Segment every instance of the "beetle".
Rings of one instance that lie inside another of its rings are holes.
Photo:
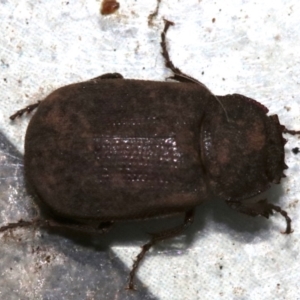
[[[47,209],[48,218],[10,223],[1,227],[0,231],[33,225],[69,228],[83,231],[103,233],[108,231],[114,223],[129,220],[142,220],[154,217],[163,217],[175,214],[184,214],[184,222],[176,227],[151,234],[151,240],[143,246],[133,265],[129,278],[128,289],[134,289],[134,277],[141,261],[149,249],[159,241],[179,235],[193,222],[195,207],[212,197],[222,198],[231,208],[247,215],[269,217],[275,210],[286,219],[286,234],[292,233],[291,220],[286,211],[264,199],[252,202],[246,201],[270,188],[271,183],[279,184],[287,167],[284,161],[284,146],[286,142],[282,133],[299,134],[300,132],[289,130],[279,123],[277,115],[267,116],[268,109],[257,101],[239,94],[216,96],[202,83],[184,73],[173,65],[166,47],[166,34],[172,22],[165,20],[165,26],[161,36],[162,54],[168,67],[174,72],[173,80],[181,82],[161,82],[125,79],[118,73],[109,73],[87,81],[62,87],[53,92],[43,100],[18,111],[9,118],[13,120],[37,108],[26,131],[24,162],[26,180],[37,195],[43,207]]]

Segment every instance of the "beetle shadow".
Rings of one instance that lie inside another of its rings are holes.
[[[243,243],[250,243],[258,236],[264,235],[264,239],[269,237],[266,233],[270,230],[274,230],[274,226],[272,214],[269,219],[261,216],[253,217],[236,211],[229,207],[224,200],[217,199],[213,199],[196,208],[195,216],[193,224],[185,231],[177,237],[158,243],[154,248],[159,249],[166,244],[168,249],[172,250],[181,248],[185,249],[191,246],[197,238],[201,238],[201,233],[207,227],[212,226],[214,231],[228,235],[228,239],[234,239]],[[178,216],[167,218],[160,218],[144,221],[126,222],[117,224],[115,230],[105,238],[105,242],[101,241],[101,244],[109,247],[109,245],[128,245],[137,244],[142,245],[149,241],[149,237],[148,232],[158,232],[164,229],[175,227],[177,225],[182,224],[183,220],[184,214]],[[270,203],[278,205],[279,200],[284,193],[282,185],[273,185],[269,190],[253,198],[253,200],[258,200],[267,199]],[[285,230],[286,222],[284,218],[279,214],[275,212],[273,216],[279,216],[281,221],[279,231]],[[170,251],[170,255],[177,252]],[[237,234],[232,234],[234,232]]]
[[[219,199],[212,199],[210,202],[204,203],[196,209],[194,223],[185,231],[177,237],[160,242],[153,248],[159,249],[167,247],[170,250],[186,249],[191,246],[201,233],[206,226],[212,226],[214,231],[219,231],[220,233],[228,235],[228,238],[237,240],[244,243],[250,243],[258,236],[268,231],[274,227],[274,223],[272,223],[272,215],[269,220],[260,216],[256,217],[252,217],[233,210],[223,201]],[[150,240],[150,233],[155,233],[166,229],[173,228],[183,223],[184,214],[171,216],[146,220],[116,222],[113,226],[111,230],[104,234],[90,233],[83,233],[68,229],[47,228],[48,232],[69,239],[82,246],[92,248],[97,251],[106,251],[113,246],[128,246],[137,245],[142,246]],[[268,199],[269,202],[276,203],[284,193],[283,189],[281,185],[276,185],[266,192],[255,198],[260,199]],[[282,217],[282,229],[285,229],[285,221]],[[172,255],[174,251],[168,251]],[[231,234],[235,232],[238,234]]]
[[[239,212],[232,209],[227,205],[225,201],[219,199],[215,199],[207,204],[207,213],[212,217],[213,223],[214,231],[218,230],[220,233],[228,235],[230,239],[234,239],[246,243],[250,243],[258,236],[263,235],[264,239],[269,237],[264,233],[274,229],[273,216],[279,216],[281,221],[280,227],[279,231],[284,231],[286,227],[286,221],[279,213],[275,212],[268,219],[262,216],[253,217]],[[273,204],[278,205],[279,200],[284,193],[282,185],[272,185],[272,187],[267,191],[253,198],[253,200],[258,200],[267,199],[267,201]],[[236,232],[236,234],[232,234],[232,232]]]
[[[141,246],[149,241],[151,233],[158,233],[166,229],[173,228],[183,223],[184,214],[171,216],[146,220],[142,220],[118,222],[114,224],[112,229],[106,233],[102,234],[92,233],[83,233],[67,228],[46,228],[48,233],[57,235],[69,239],[82,246],[91,248],[91,247],[98,251],[106,251],[113,246],[128,246],[137,245]],[[193,232],[196,230],[189,229],[171,240],[180,240],[180,244],[184,244],[184,247],[189,246],[193,241]],[[197,231],[199,231],[199,226],[204,229],[204,220],[199,220],[197,223]],[[158,243],[158,245],[164,244],[164,241]],[[165,240],[168,244],[171,239]],[[195,227],[193,224],[191,227]],[[196,218],[198,218],[196,213]]]

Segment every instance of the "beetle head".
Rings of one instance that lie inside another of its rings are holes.
[[[269,188],[270,183],[279,183],[281,178],[284,177],[283,170],[287,168],[284,162],[284,145],[286,141],[282,136],[284,126],[280,125],[277,115],[267,116],[268,109],[256,101],[238,94],[219,97],[223,104],[229,116],[229,121],[220,108],[212,105],[211,112],[207,114],[203,122],[201,133],[203,143],[201,147],[202,162],[207,176],[209,186],[213,194],[225,199],[245,199],[259,194]]]

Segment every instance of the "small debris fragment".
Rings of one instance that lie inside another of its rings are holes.
[[[101,10],[101,14],[104,15],[108,15],[113,13],[117,10],[119,9],[120,5],[117,1],[113,0],[103,0],[102,3]]]

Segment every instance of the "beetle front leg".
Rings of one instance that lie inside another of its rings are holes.
[[[281,214],[286,220],[287,225],[286,230],[282,233],[289,234],[293,232],[291,228],[291,220],[286,211],[282,210],[280,207],[270,203],[265,199],[256,202],[250,203],[246,203],[242,201],[228,200],[226,200],[226,203],[233,209],[237,211],[254,217],[259,215],[264,217],[268,219],[270,215],[272,215],[274,210],[275,211]]]
[[[163,31],[161,34],[161,40],[162,54],[165,60],[165,66],[171,70],[174,74],[174,76],[168,77],[175,80],[176,80],[180,82],[184,82],[197,84],[206,90],[221,106],[226,116],[226,118],[229,122],[229,118],[224,106],[220,99],[209,90],[207,86],[198,80],[184,73],[178,68],[174,65],[170,58],[166,43],[166,34],[169,28],[169,27],[174,25],[174,23],[165,19],[164,18],[165,26]]]
[[[165,19],[164,18],[165,26],[163,31],[161,34],[161,40],[162,54],[165,60],[165,66],[171,70],[174,74],[175,75],[169,78],[182,82],[186,82],[195,83],[200,85],[204,87],[209,91],[209,90],[203,83],[192,77],[186,74],[174,65],[170,58],[166,43],[166,35],[169,28],[169,27],[174,25],[174,23]]]
[[[144,257],[147,251],[152,247],[158,242],[167,239],[174,237],[183,233],[183,231],[187,228],[193,223],[195,210],[191,209],[185,213],[185,216],[184,223],[180,225],[170,229],[155,233],[151,233],[151,240],[147,243],[142,246],[142,248],[141,252],[137,255],[136,260],[135,260],[129,275],[129,283],[127,289],[131,290],[135,290],[133,282],[134,280],[135,275],[140,263]]]
[[[27,114],[31,112],[38,107],[41,101],[38,101],[37,103],[29,105],[23,109],[18,110],[16,113],[9,117],[12,121],[13,120],[18,117],[21,117],[24,113],[28,113]]]

